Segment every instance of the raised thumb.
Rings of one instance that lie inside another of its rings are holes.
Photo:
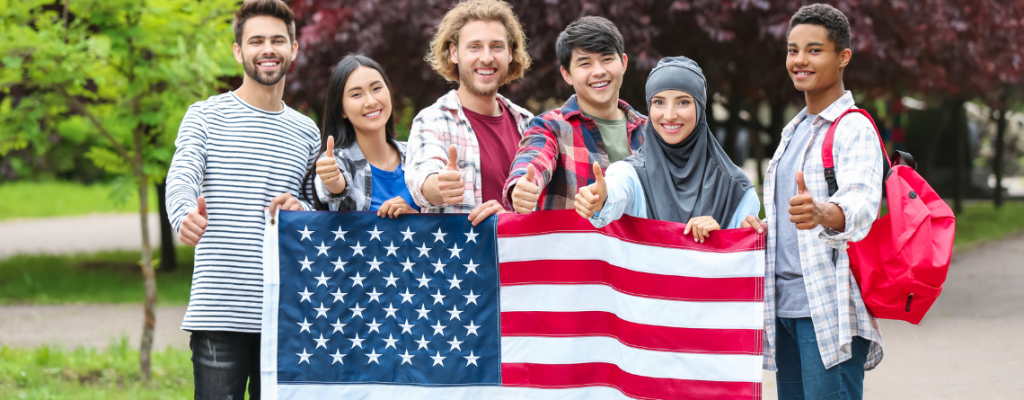
[[[596,180],[595,184],[601,187],[605,187],[605,180],[600,166],[598,162],[593,163],[593,169],[595,176],[595,180]]]
[[[804,194],[808,192],[805,183],[802,171],[798,171],[796,174],[796,181],[798,188],[798,194]]]
[[[450,145],[448,155],[448,163],[446,168],[450,170],[458,170],[457,161],[458,153],[455,145]]]
[[[206,204],[204,197],[200,196],[197,200],[197,209],[200,214],[203,218],[207,218],[208,217]]]
[[[525,177],[528,182],[532,183],[534,182],[535,174],[535,169],[533,165],[529,164],[527,168],[527,171]]]
[[[335,141],[333,136],[329,136],[326,143],[326,149],[325,151],[326,157],[334,157],[334,149]]]

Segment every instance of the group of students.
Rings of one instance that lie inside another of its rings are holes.
[[[259,360],[262,295],[262,238],[264,209],[373,211],[390,218],[412,213],[467,213],[474,225],[497,213],[573,209],[599,227],[627,215],[686,224],[685,233],[702,242],[717,229],[747,227],[766,234],[765,369],[777,370],[779,398],[862,398],[863,374],[881,361],[881,334],[850,274],[846,243],[863,239],[877,215],[881,195],[883,158],[872,123],[858,114],[843,119],[837,126],[834,149],[838,191],[829,197],[819,156],[825,130],[855,102],[842,83],[842,72],[851,59],[849,22],[839,10],[821,3],[803,7],[791,18],[785,67],[808,104],[782,131],[782,140],[764,175],[765,220],[757,218],[761,206],[752,182],[727,156],[707,125],[707,84],[699,65],[687,57],[666,57],[651,72],[646,83],[647,117],[618,97],[628,63],[622,36],[612,22],[594,15],[577,19],[557,37],[556,52],[562,77],[576,92],[561,107],[536,116],[497,93],[499,88],[524,76],[531,64],[523,30],[510,5],[499,0],[469,0],[451,9],[438,24],[426,60],[440,76],[458,86],[414,117],[408,143],[396,141],[391,83],[381,65],[364,56],[350,55],[341,60],[332,73],[321,127],[283,103],[284,77],[298,51],[293,13],[281,0],[246,0],[236,14],[234,54],[245,72],[241,88],[191,105],[181,125],[167,181],[167,209],[182,242],[197,246],[191,296],[182,329],[190,331],[197,399],[242,397],[247,385],[251,397],[259,397]]]

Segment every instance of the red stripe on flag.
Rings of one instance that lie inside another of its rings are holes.
[[[499,215],[498,237],[508,237],[529,236],[556,233],[570,233],[597,232],[629,242],[665,247],[713,252],[735,252],[765,249],[765,236],[757,234],[752,228],[742,228],[713,231],[704,243],[694,242],[692,234],[684,236],[685,224],[638,218],[625,215],[617,221],[603,228],[597,229],[587,220],[582,218],[573,210],[554,210],[526,214],[506,213]]]
[[[509,286],[531,284],[603,284],[611,287],[620,292],[641,297],[688,301],[749,301],[758,302],[763,300],[763,277],[721,278],[705,278],[676,276],[639,272],[616,266],[600,260],[537,260],[539,261],[501,262],[500,275],[501,286]]]
[[[628,396],[645,399],[742,399],[747,400],[759,398],[759,384],[751,382],[724,382],[655,378],[636,375],[623,371],[617,365],[606,363],[565,364],[546,364],[502,363],[502,385],[507,386],[519,386],[549,388],[566,388],[596,386],[605,386],[614,387]]]
[[[613,337],[628,346],[650,350],[709,354],[737,354],[760,355],[763,347],[761,330],[739,329],[715,329],[681,328],[641,324],[623,320],[611,313],[598,311],[572,312],[501,312],[501,335],[523,337],[575,337],[596,336]]]

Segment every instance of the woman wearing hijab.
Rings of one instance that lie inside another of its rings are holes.
[[[576,210],[582,217],[587,218],[597,227],[602,227],[626,214],[632,216],[687,224],[683,234],[693,234],[695,241],[703,242],[712,231],[720,229],[723,222],[727,229],[739,227],[747,215],[758,215],[760,203],[751,181],[729,158],[712,134],[706,122],[706,82],[702,71],[694,61],[681,56],[662,59],[650,74],[645,88],[650,119],[643,129],[646,140],[636,155],[610,165],[604,178],[598,165],[594,163],[595,183],[580,190],[575,199]]]

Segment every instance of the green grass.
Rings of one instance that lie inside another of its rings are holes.
[[[139,206],[137,191],[133,188],[118,188],[111,184],[87,185],[70,182],[15,182],[0,184],[0,221],[19,218],[33,218],[82,215],[93,213],[119,213],[138,212]],[[152,213],[157,211],[157,198],[155,190],[151,188],[149,195],[149,207]],[[114,197],[114,189],[123,194]]]
[[[194,390],[191,351],[168,348],[163,351],[154,351],[152,355],[153,380],[144,383],[139,368],[139,351],[129,347],[128,340],[124,338],[103,350],[79,347],[73,350],[66,350],[60,347],[42,346],[35,348],[18,348],[0,347],[0,399],[73,399],[77,400],[100,399],[183,399],[192,398]]]
[[[963,251],[983,242],[998,240],[1016,232],[1024,231],[1024,202],[1006,202],[1001,209],[995,209],[991,201],[965,203],[963,212],[957,216],[956,225],[956,235],[954,251]]]
[[[0,304],[26,303],[39,304],[84,303],[140,303],[144,301],[145,295],[139,264],[140,256],[139,251],[111,251],[89,254],[63,255],[19,255],[0,260]],[[178,271],[164,273],[157,270],[158,304],[166,305],[171,304],[183,305],[188,303],[194,253],[192,247],[182,246],[177,249]]]

